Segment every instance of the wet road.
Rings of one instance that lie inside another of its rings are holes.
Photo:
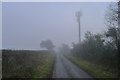
[[[56,61],[53,74],[53,78],[91,78],[88,74],[74,64],[64,57],[63,55],[57,54],[56,59]]]

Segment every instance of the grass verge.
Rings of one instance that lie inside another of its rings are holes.
[[[41,67],[41,65],[39,65],[37,69],[38,69],[38,73],[34,73],[33,76],[33,78],[52,78],[52,76],[53,72],[52,74],[53,70],[54,63],[55,61],[53,56],[52,58],[48,58]]]
[[[104,70],[104,67],[93,64],[87,61],[81,60],[76,58],[76,57],[68,55],[65,55],[68,59],[74,63],[79,67],[85,71],[94,78],[116,78],[117,74],[114,74]]]

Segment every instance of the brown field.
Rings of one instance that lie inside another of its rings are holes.
[[[54,54],[46,50],[39,51],[25,50],[2,50],[2,78],[48,78],[52,76],[52,69],[54,62]]]

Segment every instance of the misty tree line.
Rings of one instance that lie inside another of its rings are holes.
[[[108,11],[107,11],[105,16],[106,24],[108,27],[108,28],[104,33],[100,33],[94,34],[91,32],[86,32],[85,37],[85,39],[81,42],[78,44],[73,44],[73,50],[72,48],[71,53],[72,55],[77,57],[78,58],[89,61],[93,63],[102,65],[105,66],[110,72],[112,69],[116,70],[114,69],[118,70],[118,67],[120,67],[119,63],[120,59],[119,60],[120,56],[120,26],[118,24],[119,19],[118,16],[119,15],[118,10],[118,3],[111,3],[109,7],[108,6]]]

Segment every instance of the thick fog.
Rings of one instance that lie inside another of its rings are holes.
[[[72,44],[72,42],[78,43],[78,24],[76,20],[75,12],[81,10],[82,14],[81,19],[81,32],[82,40],[86,31],[90,31],[94,32],[94,33],[103,31],[106,27],[105,28],[104,18],[105,12],[106,14],[107,7],[109,4],[110,3],[102,2],[84,2],[86,3],[80,2],[76,3],[70,2],[63,2],[65,3],[59,2],[41,2],[37,3],[29,2],[21,2],[17,3],[16,2],[12,2],[8,3],[2,3],[2,25],[3,27],[2,32],[3,48],[12,49],[40,49],[40,42],[43,40],[52,40],[52,41],[56,47],[61,46],[62,43],[68,44],[70,47]]]
[[[2,3],[0,1],[0,49],[2,49]]]

